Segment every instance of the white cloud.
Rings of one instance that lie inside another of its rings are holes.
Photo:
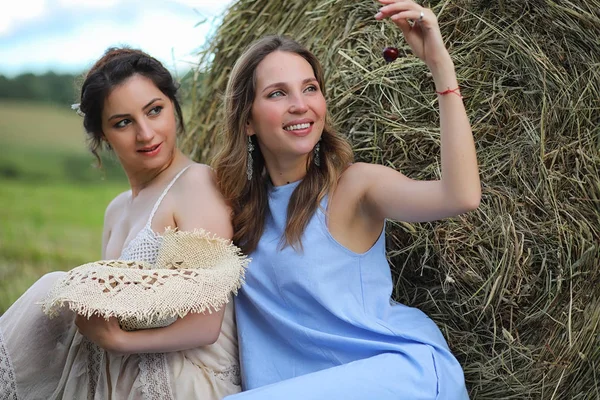
[[[171,1],[188,7],[197,9],[207,13],[211,15],[215,15],[219,14],[224,11],[227,6],[229,5],[230,1],[218,0],[171,0]]]
[[[57,3],[63,7],[67,7],[71,8],[76,7],[81,8],[85,7],[86,8],[109,8],[113,7],[119,3],[120,3],[120,0],[61,0]]]
[[[191,52],[202,44],[208,32],[209,28],[206,24],[194,27],[200,18],[191,14],[187,20],[172,14],[164,14],[157,11],[153,11],[145,14],[132,29],[136,34],[135,42],[140,47],[145,49],[153,55],[172,67],[174,62],[181,66],[182,59],[188,59]]]
[[[44,0],[13,0],[25,2],[37,1],[37,15],[44,14],[39,22],[24,24],[4,41],[0,32],[0,51],[2,55],[0,74],[14,75],[23,72],[41,73],[47,70],[77,72],[89,68],[104,52],[108,47],[126,44],[135,48],[140,48],[162,61],[169,69],[183,72],[199,60],[191,53],[202,46],[213,25],[232,0],[142,0],[49,0],[44,9]],[[21,14],[31,18],[36,12],[28,15],[23,10]],[[111,8],[100,7],[104,4],[111,3]],[[195,26],[205,18],[205,23]]]
[[[0,14],[0,36],[8,33],[18,24],[30,20],[34,20],[41,17],[43,15],[46,8],[46,0],[21,0],[15,1],[9,0],[11,5],[3,5]]]
[[[139,14],[130,24],[120,24],[108,18],[89,22],[81,25],[69,36],[56,34],[48,36],[41,36],[27,47],[15,46],[6,50],[3,65],[13,70],[23,69],[27,65],[37,65],[43,69],[58,66],[62,69],[79,70],[89,68],[103,53],[108,47],[125,44],[135,48],[140,48],[158,59],[170,69],[182,72],[189,69],[190,64],[198,61],[191,53],[203,43],[210,27],[206,24],[194,27],[200,18],[192,13],[186,17],[158,10],[148,10]]]

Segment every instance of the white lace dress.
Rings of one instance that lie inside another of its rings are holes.
[[[65,310],[56,318],[50,319],[43,313],[39,304],[57,280],[63,276],[64,272],[53,272],[42,277],[0,317],[0,400],[51,399],[133,399],[156,400],[183,399],[220,399],[241,390],[236,328],[232,300],[226,307],[221,333],[215,344],[194,349],[168,353],[137,354],[120,356],[105,351],[89,341],[77,332],[72,311]],[[152,216],[176,178],[169,184],[156,203],[145,228],[124,248],[120,260],[140,260],[154,263],[163,237],[156,234],[151,229]]]

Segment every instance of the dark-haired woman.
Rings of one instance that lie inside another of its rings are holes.
[[[414,222],[429,221],[462,214],[476,208],[480,200],[480,183],[472,133],[459,90],[452,61],[444,45],[434,12],[408,0],[380,0],[383,5],[376,19],[390,18],[402,31],[413,52],[430,68],[438,95],[441,125],[441,179],[437,181],[415,181],[392,169],[379,165],[352,162],[351,147],[334,131],[328,121],[322,68],[314,55],[294,41],[280,37],[266,37],[254,43],[241,55],[231,73],[226,93],[226,123],[223,149],[215,163],[219,187],[233,210],[234,241],[253,257],[244,286],[235,300],[244,391],[227,399],[348,400],[437,399],[460,400],[468,398],[462,370],[435,323],[418,309],[391,302],[392,280],[385,254],[385,219]]]
[[[96,314],[87,319],[64,308],[57,318],[50,319],[42,313],[40,303],[65,273],[55,272],[44,276],[29,289],[0,319],[0,399],[7,399],[219,399],[240,390],[237,342],[232,301],[211,312],[190,313],[175,319],[170,325],[151,329],[124,330],[115,317],[106,320]],[[141,51],[129,49],[109,49],[88,73],[82,86],[80,108],[93,154],[105,145],[116,154],[130,182],[131,190],[118,195],[106,209],[101,259],[155,262],[165,229],[171,226],[181,232],[205,230],[225,240],[232,238],[230,212],[216,187],[211,168],[188,160],[176,147],[177,132],[183,130],[181,109],[176,97],[177,86],[169,72],[155,59]]]

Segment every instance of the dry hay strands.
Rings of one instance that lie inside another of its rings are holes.
[[[600,166],[600,0],[577,1],[523,0],[448,0],[428,2],[438,15],[440,27],[455,64],[476,141],[484,194],[479,210],[463,216],[427,224],[389,223],[388,228],[388,250],[395,282],[394,299],[422,309],[436,321],[463,366],[472,399],[600,399]],[[245,46],[263,34],[287,34],[306,44],[320,59],[326,72],[328,107],[340,131],[351,140],[358,160],[388,165],[415,179],[437,179],[441,177],[439,154],[439,117],[433,83],[425,65],[412,56],[398,29],[388,22],[378,23],[372,18],[378,8],[375,2],[242,0],[233,4],[202,54],[201,65],[206,67],[197,83],[196,109],[183,150],[204,161],[219,143],[218,128],[222,119],[221,100],[230,68]],[[380,56],[383,47],[396,44],[403,56],[387,65]]]

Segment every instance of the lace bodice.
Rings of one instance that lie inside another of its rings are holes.
[[[140,261],[145,261],[153,264],[155,263],[159,248],[163,239],[162,235],[153,231],[151,227],[153,218],[164,197],[175,182],[189,167],[189,164],[179,172],[167,186],[157,200],[144,227],[124,248],[119,259],[127,261],[135,260]]]
[[[159,247],[162,242],[162,235],[157,233],[152,230],[151,225],[152,216],[146,225],[127,245],[123,250],[119,259],[126,261],[134,261],[132,260],[145,261],[154,264],[157,256]]]

